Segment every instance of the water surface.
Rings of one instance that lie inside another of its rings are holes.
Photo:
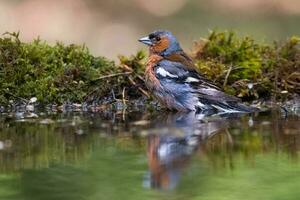
[[[300,116],[293,114],[286,115],[278,110],[267,112],[249,115],[213,116],[205,117],[201,115],[155,112],[151,113],[145,112],[90,113],[86,112],[60,113],[3,113],[0,117],[0,199],[60,200],[95,199],[194,199],[199,200],[238,199],[281,199],[300,199],[300,163],[299,159],[300,143]]]

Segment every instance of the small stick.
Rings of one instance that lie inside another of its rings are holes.
[[[115,94],[113,88],[111,91],[113,99],[114,100],[116,100]]]
[[[119,73],[108,75],[102,76],[94,80],[101,80],[102,79],[114,77],[118,76],[131,74],[133,72],[121,72],[123,73]]]
[[[126,105],[125,94],[125,88],[124,86],[122,93],[122,99],[123,105],[127,106]]]
[[[148,98],[150,98],[150,96],[147,91],[146,91],[140,87],[138,87],[138,91],[139,89],[142,93],[143,94]],[[132,85],[137,86],[136,82],[129,77],[128,78]]]
[[[132,68],[125,64],[121,64],[120,67],[125,70],[132,72],[134,70]]]
[[[226,74],[225,80],[224,81],[223,86],[224,88],[227,84],[228,78],[232,70],[232,65],[231,65]]]
[[[137,88],[148,98],[150,98],[150,96],[147,91],[146,91],[140,87]]]

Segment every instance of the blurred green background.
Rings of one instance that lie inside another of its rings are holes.
[[[22,39],[29,41],[38,36],[52,43],[58,40],[68,43],[86,44],[95,55],[102,55],[114,59],[120,54],[128,55],[144,47],[136,42],[138,38],[156,29],[168,29],[175,33],[186,50],[190,50],[193,41],[206,36],[209,29],[230,30],[235,30],[242,35],[250,35],[263,42],[269,42],[273,40],[282,40],[292,35],[300,35],[300,0],[294,0],[200,0],[125,0],[113,0],[109,1],[99,0],[0,0],[0,32],[13,31],[20,31]]]

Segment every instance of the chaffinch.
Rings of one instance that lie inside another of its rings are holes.
[[[246,112],[245,113],[258,111],[259,110],[245,105],[237,98],[224,93],[217,86],[197,72],[194,64],[191,58],[183,51],[174,35],[168,31],[156,31],[151,33],[147,36],[139,39],[139,41],[149,46],[149,57],[146,65],[145,74],[145,82],[148,89],[153,95],[162,105],[171,110],[184,111],[203,111],[212,110],[219,113]]]

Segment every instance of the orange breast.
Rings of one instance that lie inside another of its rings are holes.
[[[154,72],[154,68],[157,63],[163,59],[161,56],[154,54],[152,56],[151,54],[147,62],[146,67],[145,74],[145,78],[146,84],[149,90],[158,89],[156,88],[160,87],[160,83],[158,79],[156,77]]]

